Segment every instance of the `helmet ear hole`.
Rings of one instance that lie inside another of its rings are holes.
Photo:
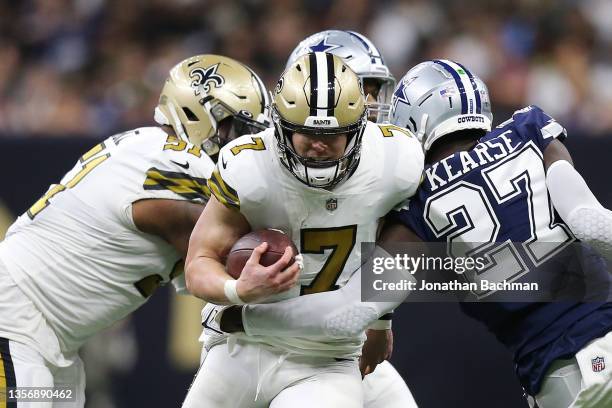
[[[198,117],[187,107],[183,107],[182,109],[186,116],[189,121],[199,121]]]

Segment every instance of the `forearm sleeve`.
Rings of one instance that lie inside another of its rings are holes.
[[[243,325],[246,333],[250,335],[271,335],[283,337],[352,337],[359,334],[382,316],[392,311],[401,302],[361,302],[361,273],[359,269],[349,280],[346,285],[337,290],[302,296],[276,303],[266,304],[247,305],[243,307],[242,314]]]
[[[608,259],[612,260],[612,212],[603,207],[592,193],[582,177],[568,161],[560,160],[553,163],[548,169],[546,179],[548,189],[553,204],[558,213],[578,239],[589,244]]]
[[[250,335],[271,335],[285,337],[303,336],[301,337],[349,337],[357,335],[364,330],[373,322],[396,307],[398,303],[378,302],[361,302],[361,271],[357,271],[350,279],[347,284],[338,290],[303,296],[271,304],[244,305],[242,315],[245,332]]]

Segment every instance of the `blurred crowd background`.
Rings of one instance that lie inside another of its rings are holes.
[[[102,139],[119,131],[152,124],[153,109],[169,69],[183,58],[200,53],[216,53],[233,57],[251,66],[272,89],[294,47],[309,34],[331,28],[356,30],[367,35],[380,49],[397,80],[414,64],[430,58],[450,58],[465,64],[486,81],[492,96],[495,125],[506,119],[515,109],[534,103],[549,112],[579,138],[609,138],[586,141],[581,161],[596,175],[612,144],[612,1],[601,0],[227,0],[0,0],[0,139],[5,155],[0,161],[6,175],[12,173],[24,156],[45,170],[30,166],[0,196],[7,208],[0,203],[0,237],[17,214],[66,169],[65,165],[85,150],[91,139]],[[168,291],[154,297],[144,310],[92,340],[82,352],[88,367],[88,408],[148,406],[176,406],[183,396],[198,363],[199,303],[170,296]],[[418,322],[396,322],[396,339],[409,338],[416,347],[397,348],[393,356],[420,402],[453,396],[454,392],[439,393],[438,384],[428,379],[441,377],[438,362],[442,361],[450,383],[458,390],[470,390],[470,384],[482,384],[470,398],[464,391],[456,394],[468,406],[480,406],[470,401],[507,399],[511,391],[522,402],[507,353],[455,310],[453,315],[443,308],[436,314],[410,313]],[[591,181],[602,180],[598,192],[612,198],[602,177],[590,177]],[[455,325],[449,338],[443,323]],[[41,137],[60,140],[20,140]],[[456,402],[445,406],[464,406]],[[55,154],[46,154],[53,146]]]
[[[290,52],[302,38],[327,28],[351,29],[364,33],[378,46],[398,80],[411,66],[424,59],[444,57],[457,60],[468,66],[488,83],[498,124],[513,110],[528,104],[538,104],[571,129],[594,136],[606,134],[612,129],[612,2],[608,0],[500,0],[496,1],[390,0],[239,0],[23,0],[18,2],[0,1],[0,137],[44,136],[49,137],[84,136],[103,138],[114,132],[151,123],[152,111],[169,68],[185,57],[198,53],[220,53],[237,59],[253,67],[270,87],[277,79]]]

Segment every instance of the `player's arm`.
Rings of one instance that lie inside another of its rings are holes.
[[[255,249],[245,266],[239,279],[236,281],[225,272],[224,261],[234,243],[242,236],[249,232],[251,228],[247,220],[238,210],[227,207],[218,201],[213,194],[208,202],[196,224],[190,238],[185,267],[187,289],[190,293],[207,301],[217,304],[235,304],[251,302],[288,289],[294,285],[297,280],[299,269],[298,263],[286,268],[293,254],[289,247],[283,256],[273,265],[264,267],[258,263],[260,258],[267,248],[267,244],[263,243]]]
[[[271,304],[249,305],[238,308],[225,309],[219,316],[222,330],[229,332],[243,331],[250,335],[271,335],[283,337],[305,336],[310,337],[352,337],[362,332],[375,321],[392,310],[400,304],[401,300],[390,302],[361,302],[361,270],[358,270],[343,287],[337,290],[302,296]],[[386,244],[399,241],[422,242],[409,228],[398,222],[394,222],[386,225],[382,232],[380,241],[372,256],[377,257],[390,256],[384,248]]]
[[[183,200],[159,199],[143,199],[132,204],[132,216],[134,223],[139,230],[143,232],[155,235],[163,239],[175,248],[181,257],[186,258],[190,235],[204,207],[204,204]]]
[[[553,204],[556,210],[578,239],[591,245],[608,259],[612,259],[612,212],[603,207],[591,191],[583,178],[574,167],[569,153],[564,145],[559,140],[554,140],[546,148],[544,152],[544,159],[546,170],[546,183]]]

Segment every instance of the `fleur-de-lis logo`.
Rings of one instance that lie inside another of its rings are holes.
[[[194,90],[195,95],[200,95],[201,92],[207,93],[211,91],[211,86],[218,88],[222,86],[225,82],[223,76],[219,75],[217,72],[220,63],[211,66],[204,69],[200,68],[196,68],[192,70],[189,74],[190,78],[194,79],[191,83],[191,85]]]

